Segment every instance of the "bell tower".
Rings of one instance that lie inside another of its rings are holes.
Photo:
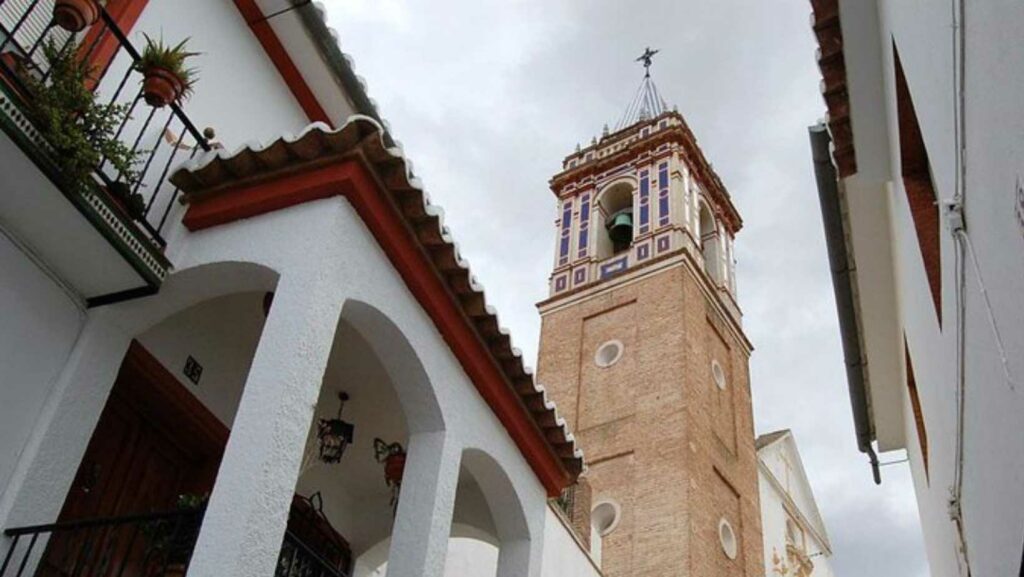
[[[760,577],[764,574],[748,359],[752,348],[743,331],[736,292],[733,240],[743,222],[683,117],[666,106],[648,73],[654,50],[640,56],[646,72],[637,94],[618,124],[564,158],[563,169],[549,181],[558,204],[557,238],[549,298],[537,304],[542,318],[538,374],[581,443],[589,465],[585,477],[592,490],[590,550],[607,577]]]

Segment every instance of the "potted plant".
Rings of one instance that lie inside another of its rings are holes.
[[[389,444],[378,438],[374,439],[375,458],[378,462],[384,464],[385,480],[388,485],[393,487],[401,484],[404,471],[406,457],[406,453],[403,447],[400,443],[396,442]]]
[[[94,191],[98,180],[93,176],[102,161],[114,176],[110,180],[122,183],[127,190],[134,189],[139,177],[138,169],[139,152],[133,150],[117,138],[117,129],[125,121],[128,111],[128,104],[101,103],[94,92],[88,89],[86,83],[92,72],[88,64],[72,50],[61,50],[52,40],[43,45],[44,55],[50,66],[48,80],[44,81],[31,74],[22,74],[21,78],[31,98],[26,101],[27,115],[54,153],[52,160],[59,166],[64,185],[84,194]]]
[[[143,526],[142,531],[147,539],[147,557],[150,561],[172,569],[182,568],[189,561],[196,542],[210,494],[183,494],[178,497],[176,505],[182,516],[176,519],[161,519]]]
[[[143,74],[143,95],[148,104],[157,108],[188,98],[192,94],[197,75],[196,70],[185,66],[186,60],[198,54],[185,50],[189,37],[174,46],[165,45],[162,39],[156,40],[144,34],[147,43],[135,67]]]
[[[392,491],[391,505],[394,513],[397,506],[397,502],[403,476],[406,457],[406,451],[399,442],[387,443],[376,437],[374,443],[375,459],[380,463],[384,464],[385,480]]]
[[[72,33],[77,33],[96,22],[100,14],[100,7],[95,0],[56,0],[53,9],[53,20],[56,25]]]
[[[122,209],[134,220],[141,220],[145,217],[146,201],[142,194],[132,191],[132,187],[128,183],[121,181],[116,181],[107,185],[107,190]]]

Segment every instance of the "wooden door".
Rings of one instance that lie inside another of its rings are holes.
[[[138,343],[133,343],[91,439],[59,518],[59,522],[119,517],[176,510],[180,494],[204,495],[211,491],[227,435],[227,429]],[[147,551],[147,537],[152,541],[159,526],[124,524],[55,534],[50,541],[38,574],[42,577],[73,575],[116,575],[122,565],[129,567],[121,577],[148,574],[145,561],[155,559],[151,542]]]

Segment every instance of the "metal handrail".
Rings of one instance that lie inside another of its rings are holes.
[[[64,542],[72,552],[64,558],[73,569],[72,574],[92,568],[88,574],[109,574],[104,571],[116,569],[118,577],[163,577],[176,566],[188,568],[200,524],[205,515],[205,508],[191,509],[76,520],[9,528],[2,531],[11,541],[0,565],[0,577],[22,577],[42,556],[35,548],[41,537],[62,534],[69,536]],[[286,529],[275,573],[277,577],[351,577],[347,569],[333,564],[292,532]],[[19,549],[23,538],[29,538],[29,544]],[[174,560],[177,553],[182,558]]]
[[[139,107],[143,90],[126,89],[132,76],[143,78],[137,66],[142,56],[104,7],[99,6],[99,20],[86,30],[73,34],[56,26],[47,10],[50,4],[37,0],[21,3],[0,0],[0,54],[0,78],[22,95],[30,95],[31,90],[23,79],[19,67],[10,64],[17,61],[40,82],[47,83],[51,71],[39,48],[52,41],[60,51],[77,50],[83,59],[90,61],[103,51],[100,47],[112,37],[117,42],[113,53],[97,59],[101,75],[89,84],[93,90],[112,89],[109,104],[123,104],[129,111],[117,129],[116,138],[128,146],[136,158],[140,175],[133,187],[127,187],[129,195],[142,195],[143,209],[131,209],[131,198],[115,196],[111,191],[124,177],[102,159],[93,172],[97,180],[96,191],[112,201],[107,203],[127,222],[136,224],[142,237],[148,237],[159,251],[167,245],[162,233],[181,191],[167,180],[173,165],[181,160],[194,158],[199,152],[212,150],[210,142],[185,113],[179,102],[173,102],[163,109]],[[131,61],[123,75],[113,76],[108,68],[122,49]],[[194,141],[194,145],[185,143],[186,134]],[[50,158],[51,164],[59,164],[59,158]],[[22,105],[31,106],[30,98]],[[176,138],[164,137],[176,133]],[[44,156],[51,152],[43,149]]]
[[[11,539],[0,568],[0,577],[12,576],[7,570],[14,569],[13,577],[21,577],[37,563],[42,563],[76,575],[91,574],[124,577],[163,577],[176,566],[187,566],[205,513],[205,508],[78,520],[5,529],[3,533]],[[44,552],[36,551],[36,545],[41,542],[48,546]],[[19,546],[27,536],[28,544],[19,550]],[[20,551],[20,560],[13,562]]]
[[[312,549],[293,533],[289,530],[285,531],[284,543],[290,545],[300,552],[310,561],[315,565],[314,570],[318,570],[315,574],[305,571],[300,574],[304,577],[311,577],[314,575],[317,577],[349,577],[348,573],[337,568]],[[281,565],[279,561],[279,568],[278,577],[291,577],[291,571],[295,566],[295,552],[289,561],[288,568],[284,573],[280,573]],[[284,548],[282,548],[282,558],[284,555]]]
[[[177,517],[202,514],[200,510],[175,510],[159,513],[137,514],[124,516],[89,519],[34,525],[7,529],[3,531],[4,535],[11,537],[35,533],[63,531],[84,528],[90,528],[103,525],[118,525],[171,519]]]

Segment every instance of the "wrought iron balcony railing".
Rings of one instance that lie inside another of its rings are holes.
[[[175,164],[211,148],[206,136],[198,130],[176,101],[159,108],[149,106],[143,99],[141,85],[143,76],[136,65],[141,56],[111,15],[100,6],[98,21],[78,33],[71,33],[56,24],[53,17],[54,0],[0,0],[0,87],[7,102],[3,102],[4,112],[11,117],[10,102],[22,109],[19,124],[42,149],[43,154],[49,153],[49,161],[59,170],[62,164],[60,155],[26,124],[33,101],[33,87],[46,86],[51,80],[51,61],[46,55],[46,46],[55,47],[61,54],[71,51],[90,66],[91,71],[86,85],[96,94],[99,102],[123,105],[127,112],[116,130],[116,138],[129,148],[135,160],[135,175],[131,178],[116,169],[108,158],[102,156],[93,170],[92,186],[124,223],[135,228],[160,251],[166,244],[163,234],[179,192],[167,179]],[[140,193],[145,201],[140,206],[128,207],[124,197]],[[128,182],[130,186],[117,186]]]
[[[48,577],[57,575],[83,577],[179,577],[186,574],[204,515],[202,508],[172,512],[75,521],[10,529],[3,531],[9,539],[0,569],[0,577]],[[347,572],[330,563],[289,530],[284,537],[274,577],[350,577]]]
[[[168,513],[94,519],[17,528],[4,531],[10,542],[0,569],[0,577],[66,575],[108,577],[162,577],[170,575],[183,575],[188,565],[203,516],[203,510],[195,509]]]

